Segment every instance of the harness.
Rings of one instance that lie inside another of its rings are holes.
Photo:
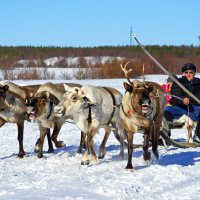
[[[114,107],[113,105],[113,112],[112,110],[111,116],[108,122],[107,123],[108,126],[112,120],[112,119],[114,115],[116,103],[116,100],[113,94],[108,88],[104,87],[103,88],[111,95],[113,102]]]
[[[87,103],[87,106],[83,108],[86,109],[88,108],[89,109],[88,114],[88,119],[87,117],[88,124],[91,124],[92,122],[92,118],[91,107],[93,106],[97,106],[95,104],[91,104],[89,98],[85,96],[84,98],[83,96],[83,101],[84,99],[85,103]]]
[[[53,109],[53,101],[50,100],[49,107],[50,105],[50,111],[47,117],[47,119],[49,119],[52,113]]]
[[[89,109],[88,112],[88,119],[87,117],[88,124],[91,124],[92,122],[92,115],[91,108],[92,106],[96,106],[98,104],[94,104],[90,103],[90,101],[86,96],[84,97],[83,98],[83,99],[87,105],[87,106],[83,108],[86,109],[88,108]],[[120,105],[117,106],[116,104],[116,100],[113,94],[108,88],[104,87],[103,88],[110,94],[113,101],[113,111],[112,111],[109,121],[105,124],[108,125],[111,123],[111,122],[114,115],[115,109],[115,107],[119,107]]]
[[[130,108],[127,112],[127,114],[125,111],[122,102],[120,105],[124,114],[127,118],[129,118],[128,113],[129,115],[134,112],[138,115],[142,115],[135,109],[134,105],[133,107],[132,97],[133,99],[132,94],[130,94],[131,98],[131,103],[132,111]],[[151,112],[145,117],[148,117],[152,114],[153,110],[152,106],[151,108],[150,106]],[[152,97],[151,99],[153,99]]]

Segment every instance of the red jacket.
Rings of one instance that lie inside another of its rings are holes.
[[[171,91],[172,83],[168,82],[170,83],[163,84],[162,87],[166,94],[166,99],[165,106],[171,106],[172,104]]]

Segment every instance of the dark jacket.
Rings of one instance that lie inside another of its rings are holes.
[[[194,78],[193,80],[189,81],[188,81],[186,77],[182,76],[181,78],[178,78],[178,81],[194,95],[199,99],[200,99],[200,79],[195,77]],[[175,83],[173,83],[171,93],[173,95],[172,98],[173,105],[184,105],[182,100],[179,99],[173,96],[176,96],[182,99],[186,97],[188,97],[190,100],[190,104],[196,105],[200,105],[194,100],[186,93]]]

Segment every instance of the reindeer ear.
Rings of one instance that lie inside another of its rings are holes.
[[[44,99],[45,99],[49,98],[50,94],[49,92],[45,91],[44,91],[40,93],[36,93],[35,97],[40,97]]]
[[[4,85],[2,88],[2,89],[5,93],[9,88],[9,86],[8,85]]]
[[[133,90],[133,86],[129,85],[128,83],[124,82],[123,84],[126,91],[128,91],[130,94]]]
[[[87,95],[87,91],[85,90],[83,90],[79,89],[78,95],[82,97],[85,97]]]
[[[148,89],[151,93],[153,91],[154,87],[153,85],[149,85]]]
[[[68,91],[70,87],[68,85],[64,84],[64,87],[65,91]]]

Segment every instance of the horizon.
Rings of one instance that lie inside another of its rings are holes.
[[[50,46],[46,46],[38,45],[40,46],[26,45],[13,46],[13,45],[8,46],[4,45],[0,45],[0,48],[4,47],[7,48],[18,48],[25,47],[29,48],[27,47],[34,48],[72,48],[76,49],[80,48],[84,49],[82,48],[99,48],[106,47],[110,48],[121,47],[130,47],[130,45],[109,45],[95,46],[82,46],[78,47],[70,46],[54,46],[48,45]],[[200,46],[200,45],[192,45],[194,44],[186,45],[168,45],[162,44],[164,45],[154,44],[150,44],[146,45],[142,44],[142,45],[148,47],[146,46],[150,46],[154,47],[152,46],[167,47],[165,46],[170,47],[195,47],[199,48]],[[131,45],[131,46],[135,47],[133,46],[139,46],[136,44],[135,45]]]
[[[137,45],[129,35],[135,34],[140,42],[144,45],[190,46],[200,46],[200,29],[198,20],[200,17],[199,9],[200,5],[200,1],[196,0],[185,1],[177,0],[173,2],[161,2],[158,0],[151,1],[143,0],[139,2],[134,2],[130,0],[118,1],[111,0],[109,1],[94,2],[91,0],[85,0],[84,2],[80,0],[69,1],[61,0],[55,2],[46,0],[41,1],[37,0],[22,1],[12,0],[8,0],[0,3],[1,7],[1,11],[0,16],[1,20],[0,41],[0,46],[31,46],[35,47],[42,46],[83,48],[88,47],[115,46]]]

